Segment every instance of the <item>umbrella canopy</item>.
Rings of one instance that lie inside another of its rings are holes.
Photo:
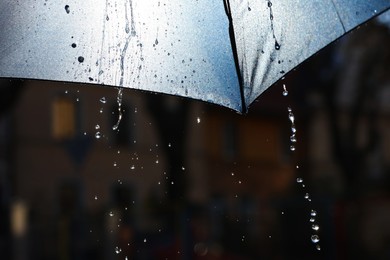
[[[36,0],[2,0],[0,4],[0,77],[23,78],[88,83],[132,88],[183,96],[219,104],[242,112],[266,89],[304,60],[351,29],[390,7],[390,0],[349,0],[261,1],[157,0],[78,0],[58,1]]]

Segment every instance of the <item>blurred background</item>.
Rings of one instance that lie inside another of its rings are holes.
[[[186,99],[125,89],[123,93],[123,118],[117,131],[111,130],[118,118],[117,90],[113,88],[51,82],[3,79],[0,83],[0,253],[2,259],[250,259],[390,259],[390,28],[377,20],[361,27],[314,56],[260,96],[244,116],[224,108]]]

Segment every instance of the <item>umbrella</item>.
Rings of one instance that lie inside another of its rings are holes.
[[[0,4],[0,77],[38,79],[96,84],[132,88],[164,93],[208,101],[242,112],[266,89],[303,61],[331,42],[365,21],[389,8],[390,0],[309,0],[259,1],[229,0],[221,1],[199,0],[82,0],[53,1],[41,0],[2,0]]]

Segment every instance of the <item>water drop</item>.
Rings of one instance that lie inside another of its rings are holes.
[[[98,198],[96,194],[94,198],[96,201]]]
[[[157,38],[156,37],[155,44],[156,45],[158,45],[159,42]]]
[[[272,7],[272,2],[270,1],[268,1],[268,7]]]
[[[317,213],[315,210],[311,210],[311,211],[310,215],[314,217],[318,214]]]
[[[312,223],[316,222],[315,221],[315,218],[311,218],[308,220]]]
[[[197,123],[199,124],[201,121],[200,117],[197,117]]]
[[[103,113],[103,109],[102,107],[99,111],[99,113],[103,114],[101,113]]]
[[[290,148],[291,151],[295,151],[296,149],[294,145],[291,145]]]
[[[314,243],[318,243],[320,240],[318,235],[312,235],[311,237],[311,241]]]
[[[65,5],[65,10],[68,15],[70,13],[70,9],[69,5]]]
[[[293,142],[297,142],[297,140],[295,134],[294,134],[290,136],[290,141]]]
[[[316,245],[316,248],[319,252],[321,249],[320,245]]]
[[[95,127],[96,130],[100,129],[100,125],[98,123]]]
[[[310,195],[309,197],[309,193],[306,193],[304,197],[305,199],[309,199]]]
[[[101,97],[103,98],[100,98],[100,102],[104,104],[107,102],[105,97]]]
[[[81,64],[84,60],[84,57],[80,56],[79,55],[78,60]]]
[[[121,250],[119,247],[115,247],[115,253],[118,254],[122,251]]]
[[[313,224],[312,227],[313,230],[318,231],[319,230],[319,226],[315,224]]]
[[[283,93],[282,91],[283,96],[288,96],[288,92],[286,88],[285,84],[283,84]]]
[[[248,11],[251,11],[251,7],[248,6]]]
[[[109,214],[110,217],[113,217],[114,215],[115,214],[111,211]]]
[[[72,48],[76,48],[77,47],[76,43],[72,43],[71,46]]]
[[[113,166],[116,167],[117,165],[116,161],[115,163],[114,161]]]
[[[96,139],[100,139],[101,137],[101,133],[100,132],[96,132],[95,137]]]
[[[275,40],[275,48],[276,50],[280,50],[280,46],[281,47],[279,43]]]
[[[296,179],[297,183],[302,183],[303,181],[303,179],[302,178],[298,178]]]
[[[136,169],[135,168],[135,166],[133,165],[129,168],[132,170]]]
[[[145,244],[147,241],[147,239],[145,237],[143,241]]]

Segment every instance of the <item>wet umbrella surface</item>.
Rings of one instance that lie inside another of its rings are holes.
[[[28,0],[24,1],[5,0],[0,3],[0,77],[40,79],[100,84],[154,91],[198,99],[225,106],[243,112],[267,88],[304,60],[348,31],[390,7],[389,0],[359,1],[332,0],[322,1],[206,1],[155,1],[151,0],[79,1],[72,0],[60,2]]]
[[[371,22],[310,58],[269,89],[265,89],[318,50],[362,22],[388,8],[388,1],[354,1],[351,8],[342,1],[249,1],[59,1],[15,1],[3,0],[0,4],[0,71],[0,104],[0,259],[309,259],[388,259],[390,230],[390,77],[390,31],[385,16]],[[243,112],[251,105],[250,113],[243,116],[224,108],[173,95],[208,101]],[[139,89],[171,94],[158,95],[132,89]]]

